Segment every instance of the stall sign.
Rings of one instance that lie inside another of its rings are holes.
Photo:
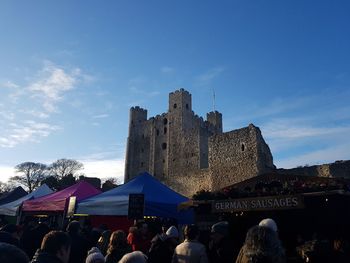
[[[295,195],[293,196],[273,196],[267,197],[249,198],[239,199],[223,200],[213,201],[212,206],[212,212],[225,212],[248,211],[261,211],[274,210],[297,209],[304,208],[304,204],[303,197],[299,195]]]
[[[142,219],[144,216],[144,194],[129,194],[128,216],[129,219]]]

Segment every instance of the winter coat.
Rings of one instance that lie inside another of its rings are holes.
[[[285,256],[284,251],[261,250],[257,249],[250,249],[244,245],[241,249],[238,256],[236,260],[236,263],[284,263],[285,261]]]
[[[151,247],[149,251],[148,258],[148,263],[171,263],[174,252],[175,246],[173,246],[168,238],[168,236],[164,234],[159,234],[161,235],[157,235],[152,239],[151,243]]]
[[[227,238],[223,238],[220,242],[216,244],[212,240],[209,244],[208,256],[210,261],[210,262],[231,263],[236,259],[238,251],[231,240]]]
[[[31,262],[32,263],[62,263],[62,261],[54,255],[50,254],[39,249],[38,249],[35,254]]]

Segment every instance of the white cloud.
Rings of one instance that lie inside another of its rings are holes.
[[[7,182],[7,180],[11,177],[16,176],[15,170],[13,165],[13,167],[8,165],[0,165],[0,181],[5,182],[3,183]]]
[[[125,165],[124,163],[124,159],[117,159],[97,160],[91,159],[89,160],[80,160],[84,165],[84,172],[86,176],[93,177],[104,178],[113,177],[117,177],[122,183],[124,180],[124,169]]]
[[[41,138],[46,137],[53,132],[59,130],[61,127],[51,125],[47,123],[43,123],[37,122],[30,120],[25,121],[21,124],[12,123],[9,125],[9,129],[4,132],[3,133],[0,138],[0,147],[7,148],[11,148],[21,143],[30,142],[39,142]]]
[[[213,80],[219,76],[225,69],[222,67],[218,67],[211,69],[204,73],[196,77],[195,78],[195,86],[207,86],[211,84]]]
[[[167,66],[165,66],[161,68],[161,72],[164,73],[171,73],[175,71],[175,69]]]
[[[349,154],[350,144],[348,141],[344,141],[344,143],[340,144],[336,144],[335,147],[328,147],[323,149],[310,152],[305,154],[299,155],[294,156],[280,160],[276,163],[277,167],[288,168],[292,168],[303,165],[314,165],[318,164],[331,163],[337,160],[349,160]]]
[[[91,118],[95,119],[98,119],[105,118],[109,117],[109,114],[98,114],[100,115],[96,115]]]
[[[11,89],[15,89],[19,88],[19,85],[18,85],[13,82],[8,80],[9,81],[7,81],[1,85],[3,86],[3,87]]]
[[[62,99],[63,94],[67,91],[73,89],[78,80],[81,70],[77,68],[72,70],[70,73],[61,68],[56,66],[51,63],[47,63],[45,67],[41,71],[37,80],[33,83],[29,85],[28,89],[33,92],[34,96],[38,96],[39,98],[44,100],[43,107],[49,112],[53,112],[56,108],[55,103]]]

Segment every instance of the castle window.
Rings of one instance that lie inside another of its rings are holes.
[[[163,163],[165,163],[165,159],[163,159]]]
[[[141,162],[141,167],[145,166],[144,165],[144,162]]]
[[[162,144],[162,149],[165,150],[167,148],[167,144],[165,143]]]
[[[156,133],[157,137],[159,134],[159,130],[157,128]]]
[[[164,118],[163,123],[165,126],[168,122],[167,118]]]
[[[187,103],[186,105],[186,109],[189,109],[189,105]]]
[[[177,108],[177,104],[175,103],[173,106],[174,110],[175,109]]]
[[[164,128],[164,134],[168,133],[167,132],[167,128],[165,126]]]
[[[145,152],[144,151],[143,147],[141,150],[141,153]]]
[[[146,138],[145,137],[143,133],[142,135],[142,139]]]
[[[245,146],[242,142],[241,148],[242,152],[245,151]]]

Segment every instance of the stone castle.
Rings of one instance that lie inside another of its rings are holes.
[[[183,88],[169,94],[169,105],[168,112],[147,119],[147,110],[137,107],[131,107],[130,112],[129,132],[127,142],[125,169],[125,183],[145,170],[176,191],[190,197],[199,190],[216,190],[252,177],[269,172],[275,169],[271,152],[263,137],[259,128],[251,124],[247,127],[223,133],[222,114],[217,111],[207,113],[206,120],[196,115],[192,110],[192,101],[191,94]]]

